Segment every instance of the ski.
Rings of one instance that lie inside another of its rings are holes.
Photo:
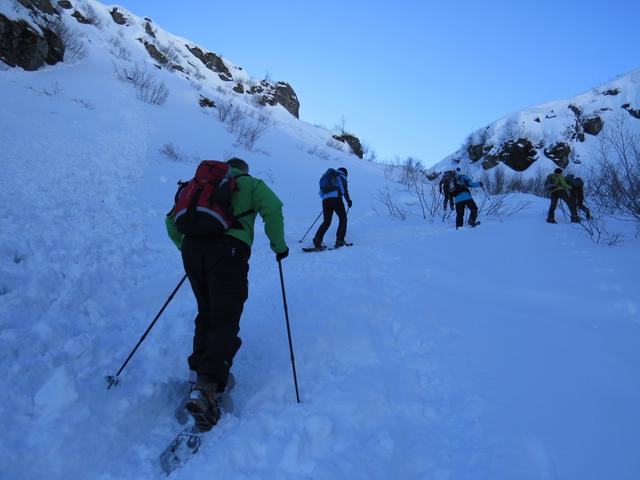
[[[344,247],[350,247],[354,245],[353,243],[349,243],[345,242],[343,245],[335,246],[328,249],[331,250],[335,250]]]
[[[304,252],[319,252],[323,251],[328,250],[328,247],[324,246],[324,247],[317,248],[319,247],[303,247],[302,250]]]
[[[191,393],[196,383],[191,381],[186,385],[186,393],[175,412],[175,417],[179,424],[185,427],[165,449],[159,456],[160,465],[164,473],[168,476],[174,471],[182,466],[196,454],[200,448],[203,436],[208,430],[204,430],[200,429],[194,419],[193,413],[188,411],[187,404]],[[218,405],[221,413],[233,413],[233,404],[231,396],[228,393],[233,387],[235,383],[234,377],[230,374],[226,391],[221,395]]]
[[[342,247],[350,247],[354,245],[353,243],[345,243],[344,245],[331,247],[324,246],[319,248],[317,247],[303,247],[302,250],[304,252],[318,252],[330,250],[336,250]]]

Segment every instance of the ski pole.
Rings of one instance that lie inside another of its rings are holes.
[[[287,330],[290,353],[293,374],[297,403],[300,403],[300,399],[298,385],[295,363],[291,332],[286,297],[281,260],[278,260],[280,278],[282,293],[285,315]]]
[[[304,239],[316,223],[320,217],[323,213],[322,210],[320,213],[313,223],[309,228],[302,238],[298,241],[301,243],[302,243]]]
[[[115,376],[110,375],[105,377],[108,384],[107,390],[119,383],[119,376],[153,327],[165,309],[186,279],[187,275],[185,274],[168,298],[156,316],[142,336],[121,367],[118,371]]]

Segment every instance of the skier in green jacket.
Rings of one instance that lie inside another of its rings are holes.
[[[568,194],[571,189],[571,187],[562,174],[563,170],[560,168],[556,168],[553,173],[547,179],[547,185],[551,201],[550,206],[548,211],[547,222],[553,224],[557,223],[555,219],[555,210],[560,199],[562,199],[569,208],[572,222],[579,222],[580,219],[576,212],[574,204],[570,200]]]
[[[167,227],[170,237],[181,251],[184,267],[189,279],[197,302],[198,312],[196,319],[192,353],[188,359],[190,369],[197,372],[196,386],[186,406],[202,430],[208,430],[216,423],[220,415],[218,400],[227,385],[230,370],[234,358],[242,343],[238,335],[240,320],[244,304],[248,297],[248,281],[249,259],[254,236],[254,223],[258,213],[265,223],[265,232],[278,261],[287,257],[289,250],[285,242],[282,203],[273,191],[261,180],[250,176],[248,164],[240,158],[233,158],[227,161],[239,188],[233,193],[230,203],[240,225],[217,237],[183,237],[176,229],[171,215],[167,217]]]

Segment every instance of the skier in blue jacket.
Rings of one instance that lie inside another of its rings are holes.
[[[347,228],[347,215],[342,198],[344,197],[350,209],[352,205],[352,201],[349,194],[347,178],[348,173],[346,168],[342,167],[335,170],[336,176],[335,190],[327,192],[319,192],[322,199],[323,217],[323,222],[318,229],[313,239],[313,243],[316,248],[324,248],[323,237],[330,226],[332,221],[333,213],[337,214],[339,221],[338,227],[336,233],[336,238],[335,247],[340,247],[345,245],[345,239]]]
[[[482,182],[474,182],[466,175],[461,173],[459,166],[456,170],[454,197],[456,212],[456,230],[464,225],[464,217],[465,207],[468,207],[470,211],[470,215],[468,221],[468,225],[474,227],[480,223],[477,220],[478,208],[471,195],[470,188],[484,187]]]

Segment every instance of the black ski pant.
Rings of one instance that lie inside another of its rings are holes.
[[[563,190],[560,190],[551,192],[550,196],[551,200],[550,206],[548,212],[547,220],[555,220],[555,212],[558,203],[561,198],[564,202],[570,210],[571,220],[574,221],[578,218],[573,202],[569,198],[567,192]]]
[[[322,243],[325,234],[331,224],[334,211],[338,215],[339,222],[336,234],[336,242],[344,242],[347,229],[347,214],[341,197],[324,198],[322,202],[323,212],[323,222],[318,229],[315,235],[314,240],[319,243]]]
[[[250,249],[245,243],[230,236],[223,236],[212,238],[193,238],[185,237],[181,253],[184,266],[197,302],[198,313],[195,319],[195,328],[192,353],[188,359],[189,367],[200,375],[205,375],[218,384],[219,391],[224,391],[234,357],[241,346],[241,340],[238,335],[240,320],[244,304],[248,296],[248,277]]]
[[[473,199],[470,199],[458,202],[455,204],[456,209],[456,227],[458,228],[464,226],[464,217],[465,207],[469,208],[470,214],[468,221],[468,225],[474,225],[477,219],[478,209],[477,205]]]

